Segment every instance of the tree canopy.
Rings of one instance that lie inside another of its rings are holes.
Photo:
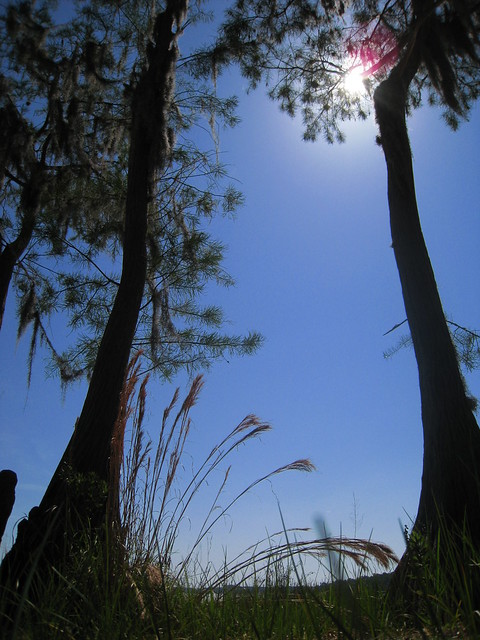
[[[127,143],[131,122],[131,93],[145,59],[153,26],[153,14],[138,2],[122,3],[121,7],[105,2],[79,4],[77,10],[55,9],[55,3],[21,3],[9,6],[2,20],[0,119],[2,123],[1,160],[3,182],[1,219],[3,306],[12,281],[18,300],[19,336],[28,326],[32,327],[30,365],[39,339],[51,351],[51,369],[60,373],[63,384],[91,372],[101,336],[118,287],[128,166]],[[167,377],[182,367],[201,368],[224,352],[251,353],[262,341],[255,331],[246,336],[222,334],[223,314],[218,306],[201,304],[201,295],[210,282],[228,286],[234,282],[222,267],[223,246],[208,233],[208,221],[214,214],[231,215],[242,201],[241,193],[231,183],[214,147],[218,127],[235,125],[235,98],[218,98],[210,82],[193,82],[185,65],[180,62],[169,126],[175,145],[170,161],[151,186],[148,238],[148,275],[134,346],[143,351],[146,369],[152,369]],[[65,348],[64,330],[53,336],[49,320],[58,316],[74,337]],[[193,7],[188,25],[202,19],[201,10]],[[212,136],[203,135],[204,127],[210,127]]]
[[[237,58],[243,73],[255,87],[262,79],[266,80],[270,95],[290,115],[300,113],[304,123],[304,139],[313,141],[320,135],[330,142],[343,140],[341,121],[354,118],[365,118],[371,107],[372,92],[399,60],[409,56],[415,42],[418,46],[418,65],[409,87],[408,108],[418,107],[424,99],[431,104],[442,106],[447,123],[457,127],[459,117],[465,117],[479,90],[478,57],[478,6],[468,2],[414,2],[402,0],[374,2],[331,0],[298,0],[279,2],[264,0],[238,0],[229,8],[216,47],[203,58],[203,65],[221,66]],[[351,70],[360,68],[365,86],[365,94],[349,92],[345,85],[345,79]]]

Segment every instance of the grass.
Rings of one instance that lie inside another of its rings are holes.
[[[434,546],[417,534],[407,537],[414,557],[414,607],[388,599],[389,571],[397,561],[389,548],[367,540],[325,537],[311,539],[307,529],[283,529],[263,540],[255,541],[238,556],[226,559],[220,568],[200,561],[199,549],[208,539],[215,540],[215,528],[238,501],[247,497],[251,489],[281,473],[314,469],[309,460],[298,460],[280,467],[251,482],[234,497],[221,504],[229,478],[230,460],[239,444],[249,444],[271,428],[253,415],[246,416],[209,454],[182,485],[181,481],[184,453],[190,429],[190,413],[202,388],[202,379],[197,377],[180,407],[178,390],[164,414],[155,446],[143,431],[147,380],[140,382],[136,360],[132,362],[112,449],[111,483],[106,518],[109,544],[88,530],[77,538],[75,549],[60,570],[53,568],[39,580],[34,567],[22,593],[5,587],[0,596],[0,637],[10,640],[75,639],[224,639],[274,639],[307,640],[315,638],[437,638],[480,637],[480,615],[477,598],[480,570],[480,556],[463,530],[455,534],[464,544],[460,559],[450,530],[442,530]],[[177,548],[180,529],[195,501],[205,504],[205,517],[190,547],[179,557]],[[321,566],[331,578],[322,585],[313,584],[306,566]],[[206,501],[201,493],[219,477],[217,488]],[[130,444],[125,453],[123,447],[126,431]]]

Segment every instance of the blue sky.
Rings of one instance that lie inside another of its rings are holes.
[[[198,463],[247,413],[253,412],[272,425],[274,431],[234,453],[227,497],[261,475],[297,458],[310,457],[318,469],[314,474],[289,473],[254,491],[238,504],[213,538],[210,555],[220,559],[225,547],[232,553],[281,528],[277,499],[288,526],[314,526],[319,517],[325,519],[331,532],[370,538],[390,544],[401,555],[404,540],[399,522],[406,523],[416,515],[422,470],[422,439],[417,371],[413,351],[406,349],[387,361],[382,354],[404,334],[404,327],[385,337],[385,332],[406,318],[389,233],[385,166],[382,151],[375,143],[376,128],[373,120],[346,125],[347,143],[331,146],[321,141],[306,144],[301,141],[301,123],[286,116],[260,90],[246,95],[246,82],[234,73],[219,82],[219,92],[239,94],[241,125],[221,133],[221,152],[247,200],[234,221],[217,219],[210,230],[228,246],[225,267],[238,283],[233,289],[209,291],[212,300],[223,306],[233,333],[256,329],[266,337],[264,347],[253,357],[219,361],[205,375],[205,387],[192,414],[192,431],[187,447],[188,460]],[[422,226],[447,316],[471,328],[479,327],[480,303],[478,292],[480,217],[479,145],[480,109],[455,134],[444,125],[439,112],[425,106],[411,116],[409,124]],[[40,500],[66,444],[83,401],[85,385],[76,385],[63,398],[57,380],[45,380],[41,352],[34,366],[31,389],[26,389],[28,336],[17,344],[13,295],[9,296],[0,342],[3,369],[0,378],[0,468],[12,468],[18,473],[17,500],[5,543],[10,542],[12,525]],[[147,429],[155,439],[163,410],[178,383],[186,393],[188,380],[183,375],[171,384],[150,381]],[[182,544],[191,536],[204,507],[201,502],[193,508],[191,530],[186,527]],[[466,377],[472,394],[480,396],[480,375],[476,372]]]

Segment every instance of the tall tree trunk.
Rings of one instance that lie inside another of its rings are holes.
[[[408,87],[418,67],[412,55],[411,59],[398,65],[378,87],[374,95],[375,111],[388,171],[388,197],[393,248],[400,278],[405,307],[418,366],[424,441],[423,471],[420,501],[414,529],[434,536],[442,525],[461,527],[466,523],[474,540],[480,545],[480,434],[465,387],[458,361],[445,318],[434,275],[422,233],[416,199],[411,152],[406,122],[406,104]]]
[[[175,70],[178,53],[174,25],[179,20],[178,1],[168,0],[166,10],[157,15],[154,32],[154,42],[148,46],[147,54],[148,62],[139,79],[132,98],[132,121],[130,139],[126,208],[125,213],[122,275],[116,298],[101,341],[87,395],[73,435],[39,506],[19,529],[16,543],[3,562],[1,581],[7,579],[16,581],[28,570],[30,559],[37,549],[48,547],[47,561],[55,561],[59,543],[64,537],[73,515],[80,514],[79,525],[101,526],[105,518],[106,494],[99,500],[80,505],[85,497],[71,492],[69,485],[72,477],[92,478],[102,486],[109,481],[111,445],[132,344],[138,318],[147,272],[147,255],[146,242],[148,206],[156,172],[162,170],[168,161],[170,152],[168,129],[168,116],[173,94]]]

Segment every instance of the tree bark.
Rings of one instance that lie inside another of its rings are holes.
[[[0,329],[2,327],[7,298],[10,285],[15,267],[23,256],[31,240],[35,226],[39,211],[39,203],[42,186],[40,185],[42,169],[33,169],[29,182],[23,186],[22,202],[24,210],[21,227],[16,239],[5,245],[0,255]]]
[[[125,213],[122,275],[115,301],[101,341],[85,401],[73,435],[39,506],[19,528],[16,543],[4,560],[0,582],[8,579],[15,582],[26,573],[33,554],[40,548],[48,563],[56,562],[67,529],[72,526],[72,515],[79,528],[87,524],[95,528],[104,525],[107,495],[94,507],[87,500],[87,506],[78,504],[84,496],[72,495],[69,485],[70,476],[92,478],[102,486],[109,483],[111,446],[133,339],[135,333],[147,272],[147,255],[146,240],[149,202],[156,172],[162,170],[168,161],[170,152],[168,129],[168,115],[172,100],[177,56],[176,35],[173,29],[178,17],[177,2],[167,1],[167,8],[157,16],[154,33],[154,43],[149,44],[146,65],[133,92],[126,207]],[[46,544],[44,531],[48,531],[48,539]]]
[[[16,473],[11,470],[2,470],[0,473],[0,543],[3,537],[8,519],[9,518],[13,508],[15,500],[15,489],[17,482],[17,478]]]
[[[407,90],[419,64],[412,58],[404,64],[400,63],[378,87],[374,97],[375,111],[386,161],[388,177],[388,196],[392,242],[399,274],[405,307],[418,366],[424,443],[423,468],[421,494],[414,529],[433,537],[444,526],[460,529],[466,524],[475,543],[480,544],[480,496],[479,491],[480,433],[465,386],[446,321],[420,223],[415,191],[411,152],[406,122]]]

